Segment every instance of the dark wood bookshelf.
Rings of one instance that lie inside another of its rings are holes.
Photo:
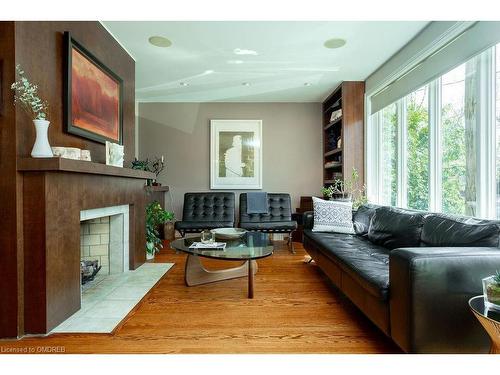
[[[364,184],[364,93],[365,87],[364,82],[358,81],[344,81],[326,98],[322,105],[323,115],[323,126],[322,130],[323,140],[323,181],[326,186],[333,184],[335,179],[342,179],[351,175],[353,167],[358,171],[360,178],[360,183]],[[342,116],[333,121],[330,121],[332,112],[342,109]],[[333,161],[339,163],[325,168],[325,164]]]

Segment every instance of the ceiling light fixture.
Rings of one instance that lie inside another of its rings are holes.
[[[227,60],[227,63],[230,64],[242,64],[245,62],[242,60]]]
[[[233,50],[233,53],[237,55],[258,55],[258,52],[253,50],[245,49],[243,49],[237,48]]]
[[[306,82],[305,81],[304,86],[312,86],[312,83],[308,82]]]
[[[337,38],[333,38],[324,42],[324,46],[325,48],[334,49],[342,47],[346,44],[346,40],[345,39]]]
[[[252,85],[248,82],[243,82],[242,85],[245,86],[249,86]]]
[[[180,86],[186,87],[190,85],[189,84],[185,82],[180,82]]]
[[[161,47],[166,48],[171,46],[172,44],[172,42],[168,39],[164,37],[160,36],[150,36],[148,40],[150,44],[151,44],[157,47]]]

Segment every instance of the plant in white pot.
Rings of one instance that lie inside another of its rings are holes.
[[[30,82],[21,68],[20,65],[16,65],[16,71],[19,78],[11,85],[11,89],[15,91],[14,103],[20,105],[23,110],[32,118],[36,132],[36,139],[30,156],[37,158],[44,157],[54,157],[48,139],[48,128],[50,124],[48,120],[48,103],[40,98],[38,91],[38,86]]]

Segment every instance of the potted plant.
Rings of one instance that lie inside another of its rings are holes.
[[[500,272],[497,270],[495,275],[490,276],[482,280],[483,286],[483,293],[485,301],[485,305],[490,308],[500,311]]]
[[[359,172],[353,167],[351,176],[346,179],[335,179],[330,186],[321,188],[321,192],[325,198],[343,201],[352,201],[353,205],[353,209],[356,209],[367,201],[365,193],[366,189],[366,185],[360,185],[359,178]]]
[[[158,201],[152,201],[146,208],[146,259],[153,259],[155,254],[160,251],[163,247],[162,241],[159,237],[158,227],[163,224],[174,219],[174,213],[166,211],[162,208]]]
[[[38,92],[38,86],[30,82],[21,68],[20,65],[16,65],[16,71],[19,78],[11,85],[11,89],[15,91],[14,100],[14,104],[19,104],[24,111],[30,116],[34,124],[36,132],[36,137],[34,145],[31,152],[31,156],[36,158],[49,157],[53,157],[53,153],[48,140],[48,128],[50,124],[48,120],[48,111],[49,107],[47,102],[41,99]]]

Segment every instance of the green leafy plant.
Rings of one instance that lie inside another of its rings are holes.
[[[14,104],[19,104],[24,111],[34,120],[48,120],[48,103],[40,98],[38,91],[38,86],[30,82],[21,68],[20,65],[16,65],[16,72],[19,78],[11,85],[11,89],[15,91]]]
[[[343,199],[351,199],[353,203],[353,208],[356,209],[363,204],[367,202],[366,194],[365,193],[366,189],[366,185],[361,185],[359,179],[359,174],[356,168],[352,168],[352,172],[350,177],[343,180],[341,179],[335,179],[332,185],[325,187],[321,189],[323,196],[328,198],[337,197]]]
[[[136,158],[131,162],[132,169],[141,170],[154,173],[156,177],[154,181],[148,178],[147,185],[151,185],[157,181],[158,177],[165,168],[164,158],[163,156],[160,158],[155,158],[151,161],[148,157],[144,160],[140,160]]]
[[[169,221],[173,220],[175,216],[173,212],[165,211],[161,206],[158,201],[152,201],[146,208],[146,251],[150,254],[154,254],[162,249],[163,245],[159,235],[158,227],[164,224]]]

